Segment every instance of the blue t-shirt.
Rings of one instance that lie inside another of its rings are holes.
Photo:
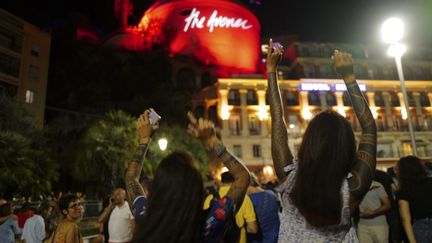
[[[279,217],[278,212],[279,214],[280,203],[278,197],[271,191],[266,190],[261,192],[255,193],[249,195],[255,210],[256,215],[259,226],[259,234],[248,235],[248,242],[257,243],[276,243],[278,240],[279,228],[280,224]]]
[[[144,216],[146,209],[147,204],[147,200],[144,196],[140,196],[136,198],[133,203],[133,214],[135,218],[135,222],[138,224],[142,224],[143,222]]]
[[[226,196],[218,200],[215,200],[211,202],[209,210],[207,212],[206,218],[203,227],[203,232],[202,234],[204,243],[219,243],[223,237],[226,229],[226,225],[228,221],[234,218],[235,212],[235,205],[233,200]],[[136,222],[140,224],[144,224],[144,216],[146,209],[147,204],[147,200],[144,196],[140,196],[135,199],[133,203],[133,211],[135,218]]]
[[[18,223],[17,220],[7,219],[6,221],[1,224],[0,225],[0,242],[3,243],[15,243],[15,235],[21,234],[20,233],[20,231],[18,227]]]

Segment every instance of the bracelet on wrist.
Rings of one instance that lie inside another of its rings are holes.
[[[140,140],[139,144],[142,145],[148,145],[151,141],[151,137],[149,138],[140,139]]]
[[[219,158],[223,156],[222,155],[226,152],[226,147],[221,143],[217,143],[219,144],[214,145],[212,149],[214,154]]]

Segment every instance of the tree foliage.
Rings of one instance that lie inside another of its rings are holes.
[[[200,162],[200,167],[201,173],[204,177],[206,174],[208,161],[208,157],[204,147],[202,143],[198,140],[191,137],[187,134],[186,129],[178,125],[165,125],[167,124],[161,126],[154,136],[152,142],[149,147],[149,152],[146,160],[143,167],[143,173],[150,176],[154,175],[154,173],[161,160],[170,153],[176,151],[183,151],[187,152],[191,154]],[[167,149],[164,151],[160,150],[158,142],[162,138],[167,139],[168,143]]]
[[[111,111],[106,113],[103,119],[97,121],[87,129],[81,143],[81,150],[78,155],[77,162],[73,169],[73,176],[80,181],[92,182],[96,182],[106,189],[106,187],[113,187],[121,185],[122,176],[126,167],[126,163],[132,158],[138,145],[138,136],[136,132],[135,118],[122,111]]]
[[[14,191],[26,196],[36,196],[45,195],[49,193],[52,187],[52,183],[58,179],[58,164],[49,157],[46,147],[46,139],[44,130],[34,125],[33,117],[28,114],[22,106],[18,104],[15,100],[3,97],[0,101],[0,193],[10,196]]]
[[[136,132],[135,118],[122,111],[112,111],[107,113],[103,119],[97,121],[87,130],[81,143],[81,151],[73,170],[73,174],[76,179],[95,185],[100,185],[98,189],[107,192],[117,186],[121,186],[124,173],[128,161],[132,159],[138,145],[138,136]],[[144,163],[142,175],[153,176],[156,169],[162,159],[170,153],[176,151],[186,151],[190,153],[200,162],[202,170],[202,174],[205,174],[208,159],[204,148],[200,141],[192,138],[186,133],[185,129],[177,125],[162,125],[154,136]],[[166,151],[161,151],[158,142],[159,138],[166,138],[169,144]]]

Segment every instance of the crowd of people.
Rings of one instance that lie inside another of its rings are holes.
[[[267,61],[268,81],[268,96],[272,121],[271,142],[274,167],[279,183],[273,190],[266,190],[242,162],[227,149],[216,134],[214,123],[202,118],[197,119],[190,111],[187,116],[189,121],[188,134],[202,141],[211,159],[223,162],[229,171],[222,174],[220,183],[205,188],[196,158],[188,152],[174,152],[161,161],[152,180],[140,176],[152,135],[158,130],[158,124],[149,120],[149,109],[137,119],[137,132],[140,138],[140,144],[132,160],[128,161],[124,178],[125,188],[118,188],[114,190],[98,219],[100,235],[94,242],[192,243],[197,242],[253,243],[294,242],[350,242],[370,243],[405,242],[432,243],[432,181],[430,165],[413,156],[402,157],[394,167],[385,172],[376,170],[377,130],[373,116],[356,80],[353,70],[352,55],[337,50],[332,57],[334,70],[343,77],[354,110],[363,130],[357,144],[350,122],[334,111],[322,111],[309,122],[297,155],[293,154],[288,145],[288,135],[277,77],[277,67],[282,58],[283,46],[274,44],[270,39]],[[34,212],[24,204],[19,215],[14,215],[12,205],[4,200],[0,201],[0,243],[15,242],[16,235],[26,242],[83,243],[83,238],[77,225],[84,212],[82,200],[75,194],[65,194],[55,204],[41,203]],[[54,208],[60,216],[52,229],[48,231],[49,217]]]

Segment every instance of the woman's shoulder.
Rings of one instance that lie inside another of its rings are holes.
[[[66,240],[66,237],[67,235],[71,233],[71,231],[77,231],[78,233],[78,225],[75,223],[70,221],[66,221],[66,220],[59,224],[56,231],[55,230],[55,235],[54,242],[57,243],[68,243],[64,241]]]
[[[76,230],[78,229],[78,225],[74,222],[68,221],[63,221],[63,222],[59,224],[58,228],[59,232],[67,232],[72,230]]]

